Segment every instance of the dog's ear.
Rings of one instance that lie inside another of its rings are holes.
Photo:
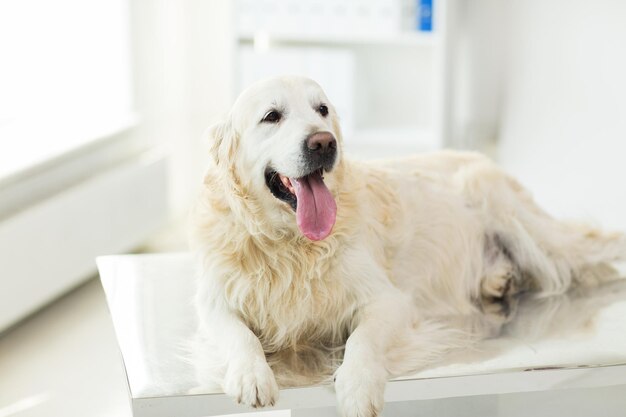
[[[223,135],[224,126],[224,122],[218,122],[208,128],[205,135],[209,141],[209,152],[215,163],[219,165],[219,148],[223,139],[224,133]]]
[[[334,116],[332,120],[332,123],[337,142],[341,145],[343,144],[343,136],[340,124],[339,117],[336,111],[333,106],[333,112]]]
[[[218,165],[227,160],[232,160],[234,149],[236,142],[236,136],[229,117],[227,120],[215,124],[207,130],[207,134],[209,141],[209,152],[214,161]]]

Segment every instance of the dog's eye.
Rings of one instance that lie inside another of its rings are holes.
[[[329,111],[327,106],[323,104],[318,107],[318,112],[324,117],[326,117],[327,116]]]
[[[263,117],[262,122],[271,123],[278,123],[281,119],[282,116],[281,113],[275,110],[273,110],[269,112]]]

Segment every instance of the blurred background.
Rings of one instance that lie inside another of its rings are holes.
[[[202,178],[208,142],[203,130],[223,117],[240,91],[255,80],[276,74],[304,74],[321,83],[340,113],[348,153],[363,158],[398,156],[441,148],[474,149],[489,154],[530,189],[540,204],[553,214],[626,231],[626,24],[626,2],[615,0],[346,0],[330,2],[307,0],[0,0],[0,332],[0,417],[16,415],[129,415],[123,376],[99,283],[95,279],[95,256],[114,253],[185,250],[185,215]]]

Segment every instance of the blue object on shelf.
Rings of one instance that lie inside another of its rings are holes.
[[[416,0],[418,3],[418,28],[420,31],[424,31],[428,32],[432,31],[433,2],[433,0]]]

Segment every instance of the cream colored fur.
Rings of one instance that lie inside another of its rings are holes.
[[[626,255],[626,242],[623,236],[554,220],[534,204],[528,192],[485,157],[477,153],[445,151],[385,162],[359,162],[347,160],[341,152],[341,134],[336,114],[320,87],[311,80],[289,77],[258,82],[240,96],[227,120],[212,129],[210,163],[193,217],[193,243],[201,262],[196,301],[200,321],[196,351],[199,384],[214,382],[239,401],[256,407],[275,404],[279,383],[311,383],[333,369],[339,406],[343,417],[374,417],[382,410],[384,385],[389,377],[425,367],[446,352],[491,334],[505,321],[490,313],[490,302],[502,295],[508,275],[518,272],[514,288],[532,289],[544,294],[562,294],[573,282],[590,280],[596,269]],[[269,193],[263,174],[269,163],[285,175],[297,175],[302,138],[315,131],[330,131],[340,143],[339,157],[334,169],[324,177],[337,203],[337,220],[330,237],[315,243],[300,234],[292,208]],[[278,125],[258,123],[267,109],[278,105],[286,114]],[[320,100],[330,106],[330,115],[322,118],[313,108]],[[472,325],[459,326],[459,317],[479,317]],[[291,369],[281,371],[281,363],[291,363]]]

